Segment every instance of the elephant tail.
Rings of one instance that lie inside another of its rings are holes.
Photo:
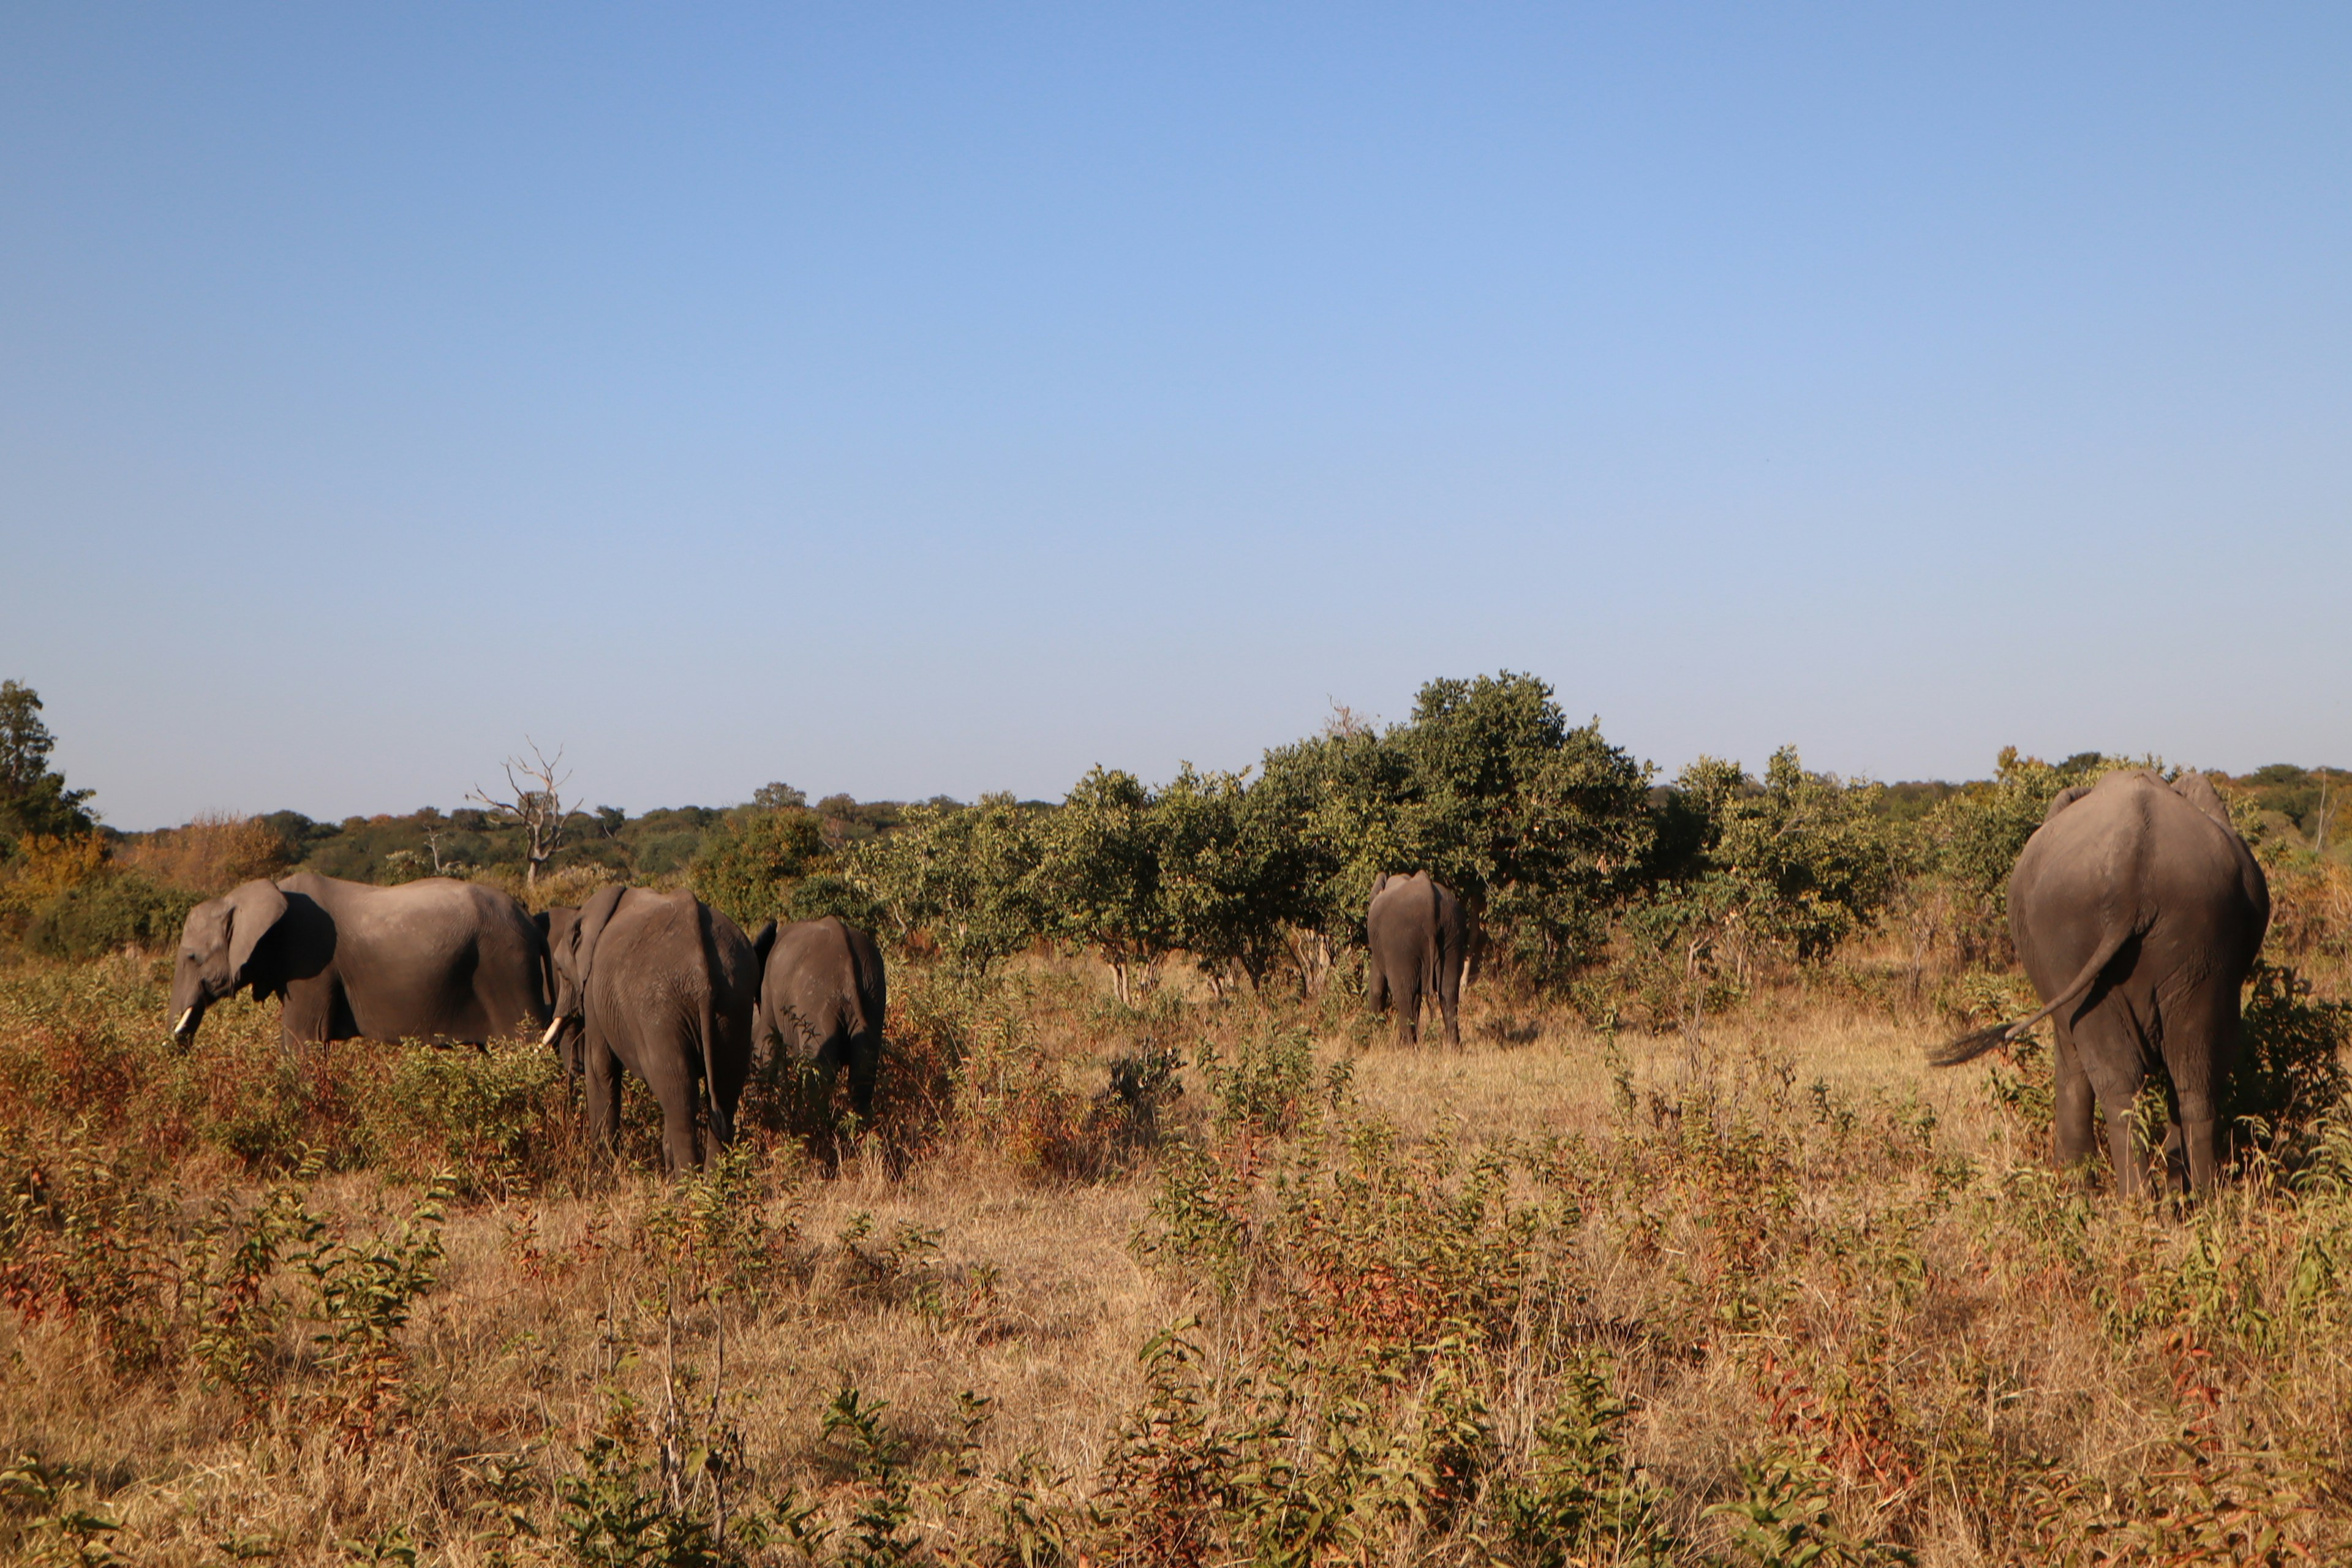
[[[2135,927],[2127,924],[2108,932],[2081,971],[2068,985],[2034,1014],[2020,1021],[1982,1029],[1929,1048],[1927,1058],[1931,1067],[1957,1066],[2019,1038],[2046,1018],[2078,1001],[2091,990],[2107,965],[2137,932]]]
[[[731,1117],[719,1104],[715,1069],[718,1038],[717,998],[721,976],[709,907],[696,900],[698,933],[705,971],[705,985],[701,999],[699,1024],[700,1027],[704,1090],[709,1125],[716,1142],[724,1145],[733,1141]]]

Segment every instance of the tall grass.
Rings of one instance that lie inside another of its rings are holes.
[[[288,1058],[271,1005],[224,1004],[186,1052],[168,1038],[160,966],[116,960],[19,966],[0,985],[0,1557],[153,1563],[2181,1563],[2345,1560],[2352,1310],[2352,1131],[2330,1079],[2343,1017],[2284,971],[2256,995],[2257,1059],[2294,1091],[2292,1133],[2246,1138],[2237,1180],[2195,1211],[2123,1204],[2047,1169],[2047,1079],[2032,1056],[1931,1077],[1916,1050],[1957,1013],[2007,1002],[1863,965],[1749,989],[1655,1036],[1601,1028],[1537,995],[1473,988],[1461,1052],[1401,1052],[1342,1005],[1141,996],[1123,1006],[1068,966],[1032,962],[987,984],[915,969],[895,976],[890,1053],[871,1126],[780,1068],[753,1088],[740,1145],[707,1175],[661,1181],[642,1096],[617,1163],[583,1144],[571,1086],[530,1042],[453,1051],[350,1043]]]

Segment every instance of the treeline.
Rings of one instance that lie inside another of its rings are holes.
[[[1477,966],[1552,992],[1585,987],[1658,1018],[1721,1005],[1766,973],[1815,963],[1870,932],[1911,981],[2008,960],[2002,891],[2011,864],[2058,790],[2135,762],[2084,752],[2053,764],[2005,751],[1989,781],[1884,784],[1806,770],[1793,748],[1776,752],[1760,774],[1705,757],[1664,782],[1589,723],[1572,725],[1544,681],[1507,672],[1427,683],[1405,722],[1376,729],[1341,710],[1318,735],[1275,749],[1238,773],[1184,769],[1156,788],[1124,770],[1096,767],[1056,805],[995,795],[907,805],[806,796],[779,783],[736,807],[565,811],[551,857],[527,888],[525,830],[495,811],[470,808],[319,822],[291,811],[131,836],[106,832],[47,763],[49,742],[32,693],[9,682],[0,710],[0,814],[16,810],[0,844],[0,934],[59,956],[168,942],[191,903],[245,879],[299,868],[383,884],[443,874],[493,881],[540,905],[577,901],[606,881],[688,886],[744,924],[837,912],[970,973],[1043,942],[1098,954],[1124,999],[1174,961],[1196,965],[1217,989],[1281,985],[1311,992],[1355,965],[1370,886],[1381,872],[1426,868],[1458,891],[1477,920]],[[2352,923],[2352,893],[2334,823],[2341,773],[2279,764],[2224,784],[2243,829],[2273,866],[2289,942],[2333,951]]]

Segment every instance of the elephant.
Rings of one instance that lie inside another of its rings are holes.
[[[488,887],[439,877],[383,888],[301,872],[276,881],[255,879],[194,907],[184,923],[170,991],[173,1036],[184,1047],[192,1041],[208,1007],[241,989],[283,999],[282,1025],[288,1047],[361,1037],[388,1042],[409,1038],[478,1045],[523,1026],[543,1026],[551,1017],[551,978],[543,932],[515,900]]]
[[[2171,1135],[2185,1150],[2190,1191],[2204,1194],[2217,1179],[2219,1110],[2238,1047],[2241,988],[2262,946],[2271,910],[2266,879],[2208,779],[2191,772],[2168,784],[2152,771],[2136,769],[2060,793],[2020,856],[2009,886],[2010,918],[2017,952],[2044,1005],[2027,1019],[1977,1032],[1930,1051],[1935,1066],[1959,1063],[2021,1037],[2045,1017],[2055,1019],[2055,1159],[2065,1167],[2087,1158],[2095,1148],[2094,1103],[2104,1117],[2120,1192],[2137,1193],[2150,1174],[2134,1145],[2133,1108],[2152,1063],[2160,1058],[2171,1083]]]
[[[532,916],[546,943],[550,956],[549,994],[551,1000],[558,995],[560,985],[552,971],[552,954],[560,944],[569,942],[581,912],[574,907],[552,906]],[[576,1076],[584,1066],[579,1048],[580,1031],[577,1022],[556,1012],[546,1033],[545,1043],[551,1045],[566,1071]]]
[[[1423,998],[1443,1013],[1445,1044],[1459,1048],[1458,1005],[1468,944],[1468,923],[1462,905],[1454,893],[1424,871],[1403,876],[1382,875],[1375,881],[1366,916],[1368,952],[1367,992],[1374,1014],[1395,1003],[1400,1045],[1416,1045]]]
[[[823,1074],[824,1098],[829,1102],[834,1077],[845,1063],[849,1070],[852,1105],[861,1123],[870,1122],[883,1042],[887,983],[881,955],[872,935],[833,916],[779,926],[771,920],[752,940],[763,969],[753,1041],[761,1057],[779,1045],[795,1059],[813,1062]]]
[[[558,996],[545,1038],[552,1046],[568,1028],[576,1030],[578,1058],[585,1066],[589,1129],[610,1148],[617,1145],[622,1068],[646,1082],[663,1109],[665,1162],[672,1172],[708,1163],[716,1148],[732,1141],[734,1114],[749,1072],[751,1031],[761,982],[757,957],[738,925],[688,893],[607,887],[588,899],[570,922],[550,921],[562,936],[551,952]],[[697,1103],[706,1110],[710,1139],[698,1140]]]

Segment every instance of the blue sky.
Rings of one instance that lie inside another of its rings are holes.
[[[1428,677],[1522,668],[1662,768],[1798,744],[1809,765],[1888,778],[1982,775],[1999,747],[2148,752],[2235,771],[2275,760],[2351,763],[2352,14],[2339,7],[1441,6],[109,7],[14,4],[0,18],[0,671],[41,690],[67,774],[120,826],[288,806],[327,816],[453,804],[528,736],[564,748],[587,798],[630,806],[738,801],[769,778],[867,797],[1060,792],[1089,764],[1237,766],[1318,725],[1332,700],[1397,720]]]

